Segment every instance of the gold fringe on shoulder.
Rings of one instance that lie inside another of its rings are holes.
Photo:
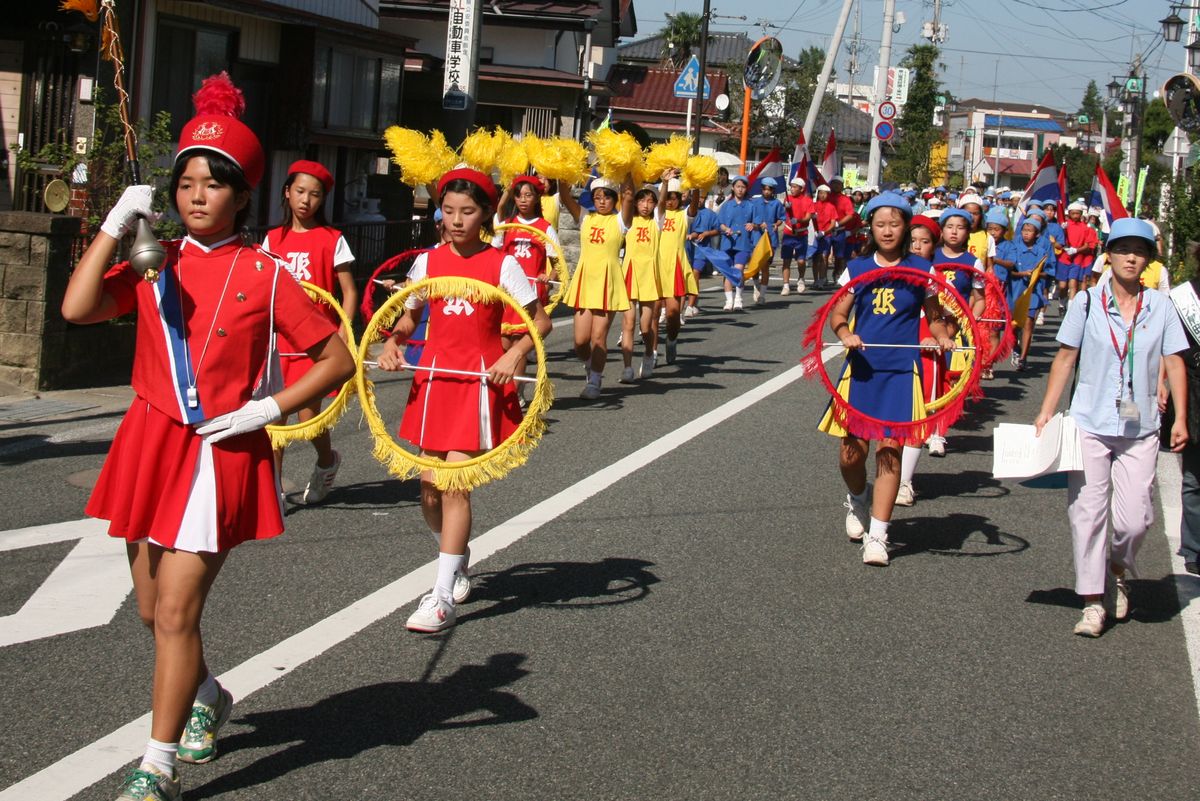
[[[434,485],[444,491],[467,492],[490,481],[501,478],[525,462],[545,431],[545,414],[553,401],[553,389],[547,374],[544,344],[527,312],[509,295],[501,289],[474,279],[444,276],[425,279],[405,287],[390,298],[371,319],[359,345],[358,366],[355,377],[364,414],[375,442],[373,454],[393,476],[402,479],[417,477],[424,471],[431,471]],[[390,326],[399,314],[406,299],[415,292],[430,297],[460,297],[476,303],[504,303],[514,309],[528,328],[537,356],[536,388],[521,423],[513,433],[496,447],[478,456],[459,462],[452,462],[413,454],[397,443],[379,414],[373,384],[366,376],[365,364],[368,347],[381,328]]]

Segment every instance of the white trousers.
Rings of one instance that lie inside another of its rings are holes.
[[[1153,519],[1153,489],[1159,440],[1157,434],[1136,438],[1096,435],[1080,430],[1084,470],[1068,473],[1068,514],[1072,536],[1076,579],[1075,590],[1080,595],[1103,595],[1110,561],[1135,575],[1136,554]],[[1110,506],[1112,519],[1113,535],[1110,545],[1107,531]]]

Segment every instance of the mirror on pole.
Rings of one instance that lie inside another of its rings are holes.
[[[748,53],[745,64],[744,77],[746,87],[750,89],[751,95],[755,100],[761,100],[774,90],[780,80],[783,57],[783,47],[779,40],[773,37],[764,37],[754,44]]]

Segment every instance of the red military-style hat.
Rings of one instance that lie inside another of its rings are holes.
[[[910,224],[912,227],[923,226],[929,230],[935,243],[941,238],[941,228],[938,222],[927,216],[923,215],[917,215],[912,217]]]
[[[232,83],[226,71],[203,80],[200,89],[192,96],[197,115],[183,126],[176,158],[191,151],[207,149],[220,153],[238,165],[251,188],[256,187],[263,177],[265,162],[263,149],[256,135],[239,119],[245,110],[245,100],[241,91]]]
[[[464,180],[476,185],[484,192],[493,208],[498,204],[498,193],[495,184],[490,177],[479,171],[468,167],[459,167],[446,172],[440,179],[437,188],[439,200],[444,194],[446,185],[455,180]]]
[[[539,177],[531,175],[517,175],[510,184],[509,190],[515,192],[519,186],[524,183],[531,185],[534,189],[540,193],[546,193],[546,188],[545,183]]]
[[[300,173],[311,175],[321,183],[327,193],[332,191],[334,186],[334,180],[332,175],[323,165],[318,162],[310,160],[297,160],[288,167],[288,176]]]

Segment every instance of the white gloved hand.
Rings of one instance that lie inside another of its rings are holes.
[[[126,188],[117,203],[109,213],[100,230],[104,233],[118,240],[131,231],[139,217],[154,218],[152,210],[153,188],[148,185],[134,185]]]
[[[259,430],[279,420],[281,416],[280,408],[272,396],[259,400],[251,400],[238,410],[211,419],[196,429],[197,433],[211,444],[230,437]]]
[[[1077,254],[1077,248],[1073,247],[1067,247],[1066,250],[1067,254],[1072,256]]]

